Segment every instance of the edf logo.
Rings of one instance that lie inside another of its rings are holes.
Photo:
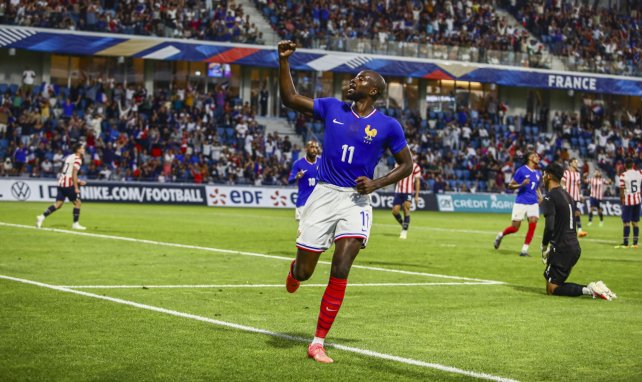
[[[235,190],[230,192],[230,198],[233,204],[257,205],[261,205],[261,200],[263,197],[262,191],[256,190],[257,191],[241,190]]]
[[[24,201],[29,199],[31,192],[30,188],[28,184],[22,181],[16,181],[11,187],[11,192],[15,199],[19,200],[20,201]]]

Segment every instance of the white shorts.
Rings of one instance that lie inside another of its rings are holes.
[[[539,218],[540,213],[539,212],[539,204],[521,204],[515,203],[513,207],[512,214],[512,221],[522,221],[526,216],[527,218],[534,217]]]
[[[325,183],[319,183],[315,188],[306,203],[305,207],[302,212],[296,244],[297,248],[307,251],[320,253],[330,248],[334,241],[345,238],[358,238],[363,239],[362,248],[366,246],[372,223],[372,209],[369,195],[361,195],[352,188],[339,187]]]
[[[300,221],[302,213],[303,210],[305,206],[295,207],[295,219],[296,221]]]

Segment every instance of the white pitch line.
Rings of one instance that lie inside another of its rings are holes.
[[[112,302],[141,309],[157,312],[173,316],[195,320],[215,325],[252,333],[262,334],[291,341],[309,343],[310,339],[271,331],[235,323],[213,319],[206,317],[172,310],[122,299],[95,294],[43,283],[36,281],[12,277],[4,275],[0,275],[0,279],[8,280],[21,283],[59,291]],[[475,378],[500,382],[519,382],[515,380],[489,374],[461,369],[454,367],[397,356],[344,345],[327,343],[325,347],[330,347],[364,356],[392,361],[451,373],[463,375]]]
[[[196,284],[192,285],[56,285],[59,287],[73,289],[165,289],[184,289],[233,288],[284,288],[284,284],[224,284],[220,285],[212,284]],[[497,282],[429,282],[427,283],[360,283],[348,284],[349,287],[403,287],[426,286],[447,286],[470,285],[501,285],[505,283]],[[327,287],[327,284],[301,284],[301,287]]]
[[[186,249],[190,249],[229,254],[257,257],[280,260],[291,262],[293,257],[278,256],[252,252],[232,250],[208,247],[156,241],[144,239],[139,239],[121,236],[110,235],[82,232],[50,228],[38,228],[32,226],[2,222],[0,222],[0,226],[38,230],[82,236],[147,244],[163,246]],[[351,269],[363,269],[377,271],[438,278],[472,281],[499,284],[504,282],[499,281],[465,277],[436,274],[377,267],[360,265],[353,265]],[[320,261],[317,263],[331,265],[331,262],[325,261]]]
[[[439,232],[452,232],[473,234],[488,235],[497,235],[498,231],[477,230],[463,229],[448,228],[436,227],[413,225],[413,230],[423,230]],[[613,244],[617,244],[616,241],[600,239],[585,238],[580,239],[583,241],[587,241],[599,243]],[[378,226],[398,228],[400,225],[386,224],[377,224],[374,226]]]

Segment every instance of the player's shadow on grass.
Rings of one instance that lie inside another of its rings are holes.
[[[512,256],[516,258],[519,258],[519,250],[515,250],[499,249],[500,250],[491,249],[491,254],[500,255],[505,256],[503,255],[508,255]]]
[[[284,332],[283,334],[299,338],[308,339],[310,340],[305,342],[299,341],[295,341],[288,339],[270,336],[266,342],[269,346],[276,348],[288,348],[303,347],[307,347],[312,340],[312,336],[310,332],[306,333],[298,332]],[[353,343],[357,340],[338,337],[332,337],[332,340],[328,343],[338,343],[342,344],[349,343]]]

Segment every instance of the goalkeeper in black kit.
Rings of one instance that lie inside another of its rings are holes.
[[[557,163],[551,163],[546,169],[543,175],[543,180],[547,193],[542,202],[542,209],[545,219],[545,229],[542,244],[542,261],[547,265],[544,274],[547,283],[546,288],[547,294],[561,296],[579,296],[586,295],[611,301],[618,297],[601,281],[592,282],[587,285],[582,285],[566,282],[573,267],[580,258],[581,250],[578,242],[573,211],[573,201],[568,193],[559,185],[565,170]]]

